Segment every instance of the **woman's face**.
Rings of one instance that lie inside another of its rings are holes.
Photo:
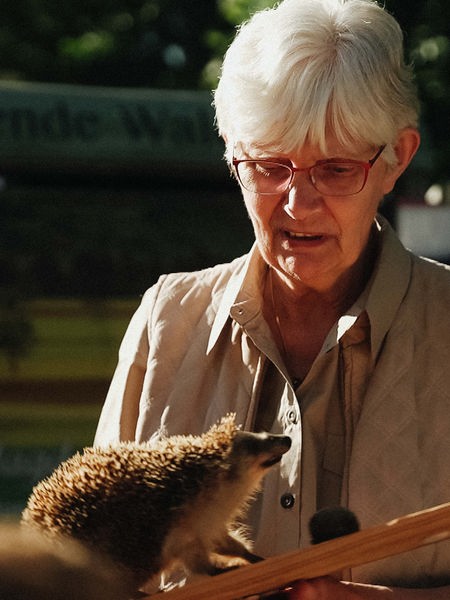
[[[370,170],[365,186],[362,191],[354,195],[341,197],[326,196],[316,190],[309,179],[307,172],[296,172],[290,190],[278,195],[260,195],[242,189],[244,200],[253,225],[257,243],[265,261],[275,269],[282,272],[292,283],[299,282],[318,291],[327,291],[356,264],[367,246],[370,232],[380,201],[394,187],[389,168],[381,156]],[[332,140],[329,144],[330,154],[326,157],[315,147],[304,147],[300,155],[292,156],[269,156],[256,153],[238,158],[290,159],[293,165],[300,168],[310,166],[319,160],[334,158],[369,161],[378,149],[368,146],[349,149],[342,147]]]

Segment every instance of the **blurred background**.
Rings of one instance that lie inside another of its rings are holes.
[[[18,517],[34,484],[70,454],[91,442],[125,328],[144,291],[163,273],[196,269],[227,261],[249,250],[253,234],[237,189],[222,160],[223,147],[214,128],[211,93],[216,83],[222,57],[238,25],[256,10],[276,3],[269,0],[91,0],[83,5],[69,0],[17,0],[1,7],[0,32],[0,515]],[[414,62],[422,105],[422,147],[413,164],[383,208],[407,246],[421,254],[450,263],[450,3],[446,0],[386,0],[386,5],[404,28],[408,61]]]

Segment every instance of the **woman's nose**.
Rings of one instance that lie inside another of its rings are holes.
[[[322,208],[322,199],[320,193],[315,189],[306,173],[296,173],[290,186],[286,193],[283,209],[292,219],[301,220],[313,212],[316,212]]]

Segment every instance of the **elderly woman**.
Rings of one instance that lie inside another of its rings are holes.
[[[248,255],[204,271],[164,276],[147,292],[130,325],[120,349],[120,359],[99,424],[96,443],[105,444],[118,439],[147,440],[153,436],[202,431],[231,410],[244,428],[288,433],[294,441],[291,450],[268,478],[250,517],[256,553],[266,556],[309,545],[308,520],[317,509],[338,504],[352,508],[364,528],[450,499],[450,378],[448,366],[450,351],[450,273],[447,267],[414,256],[403,247],[388,223],[376,213],[380,203],[411,161],[419,144],[417,102],[411,71],[403,62],[402,33],[394,18],[371,0],[285,0],[274,9],[257,13],[241,28],[226,55],[215,101],[218,127],[226,145],[226,158],[240,186],[257,241]],[[291,597],[307,599],[448,598],[450,586],[450,545],[444,542],[342,573],[343,582],[328,578],[298,584]]]

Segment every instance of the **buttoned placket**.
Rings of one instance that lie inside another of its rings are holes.
[[[262,506],[260,511],[261,517],[255,549],[260,545],[265,548],[269,547],[272,553],[276,554],[298,548],[301,541],[302,534],[300,526],[301,498],[301,467],[302,435],[300,411],[294,390],[289,382],[284,379],[284,384],[271,430],[276,433],[282,433],[291,437],[292,445],[289,452],[285,454],[277,469],[272,470],[266,477],[263,484]]]
[[[273,469],[266,477],[263,484],[264,493],[262,497],[261,520],[255,545],[256,553],[259,544],[266,548],[270,547],[274,554],[298,548],[301,536],[300,525],[301,493],[300,485],[301,479],[301,459],[302,439],[300,410],[294,388],[286,372],[277,348],[272,339],[270,331],[252,311],[246,308],[244,304],[232,306],[230,314],[242,329],[243,335],[247,335],[260,353],[256,369],[251,396],[247,426],[254,428],[258,408],[264,383],[268,361],[279,371],[283,378],[284,384],[276,414],[271,429],[273,433],[282,433],[291,437],[292,441],[291,449],[283,457],[277,469]]]

